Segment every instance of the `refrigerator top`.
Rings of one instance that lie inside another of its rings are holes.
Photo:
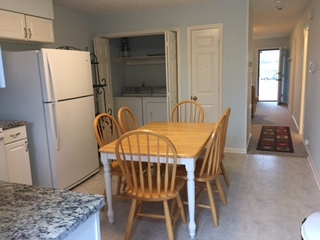
[[[85,96],[93,95],[91,64],[89,52],[69,50],[53,49],[42,49],[38,52],[43,98],[43,102],[57,102],[63,100],[73,99]]]

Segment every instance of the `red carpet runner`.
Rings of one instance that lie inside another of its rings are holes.
[[[273,151],[282,152],[294,152],[293,147],[290,131],[290,128],[286,126],[262,126],[259,141],[257,146],[257,150]]]

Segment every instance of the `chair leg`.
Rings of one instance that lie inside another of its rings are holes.
[[[170,240],[174,240],[173,229],[172,224],[171,217],[169,209],[168,202],[166,199],[165,201],[163,201],[164,210],[165,216],[166,225],[168,234],[168,239]]]
[[[228,188],[230,185],[230,183],[229,178],[224,166],[223,162],[221,160],[220,164],[220,168],[222,172],[222,174]]]
[[[225,206],[227,205],[227,201],[225,196],[224,193],[219,177],[218,176],[215,180],[216,186],[218,191],[219,197],[222,201]]]
[[[129,215],[128,217],[127,228],[126,226],[125,240],[129,240],[130,238],[131,233],[132,229],[133,222],[135,215],[137,204],[137,199],[133,199],[132,202]]]
[[[180,213],[183,223],[186,223],[186,218],[184,209],[180,194],[179,194],[176,199],[177,199],[177,203],[180,211]]]
[[[117,187],[116,194],[119,195],[120,195],[121,188],[122,184],[122,176],[117,176]]]
[[[213,218],[213,219],[215,226],[218,226],[219,224],[217,212],[215,205],[215,202],[213,197],[213,193],[211,187],[210,182],[206,182],[206,184],[208,195],[209,200],[212,214]]]

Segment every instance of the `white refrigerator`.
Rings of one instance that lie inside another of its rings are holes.
[[[90,53],[82,51],[50,49],[43,49],[36,51],[14,52],[3,52],[3,62],[6,81],[6,88],[0,90],[0,119],[27,120],[27,132],[33,184],[58,189],[69,189],[79,184],[97,172],[99,168],[98,150],[93,128],[93,124],[95,115],[93,89],[90,58]]]

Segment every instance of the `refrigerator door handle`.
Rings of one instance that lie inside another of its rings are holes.
[[[54,102],[53,101],[52,106],[52,122],[54,135],[56,143],[56,150],[59,151],[60,149],[60,133],[58,123],[58,118],[56,103]]]
[[[53,82],[54,82],[53,79],[54,79],[53,72],[53,68],[51,67],[52,65],[50,61],[50,59],[48,55],[46,55],[47,59],[48,66],[49,76],[49,81],[51,93],[51,96],[52,94],[51,98],[53,102],[56,102],[56,97],[55,90]]]

